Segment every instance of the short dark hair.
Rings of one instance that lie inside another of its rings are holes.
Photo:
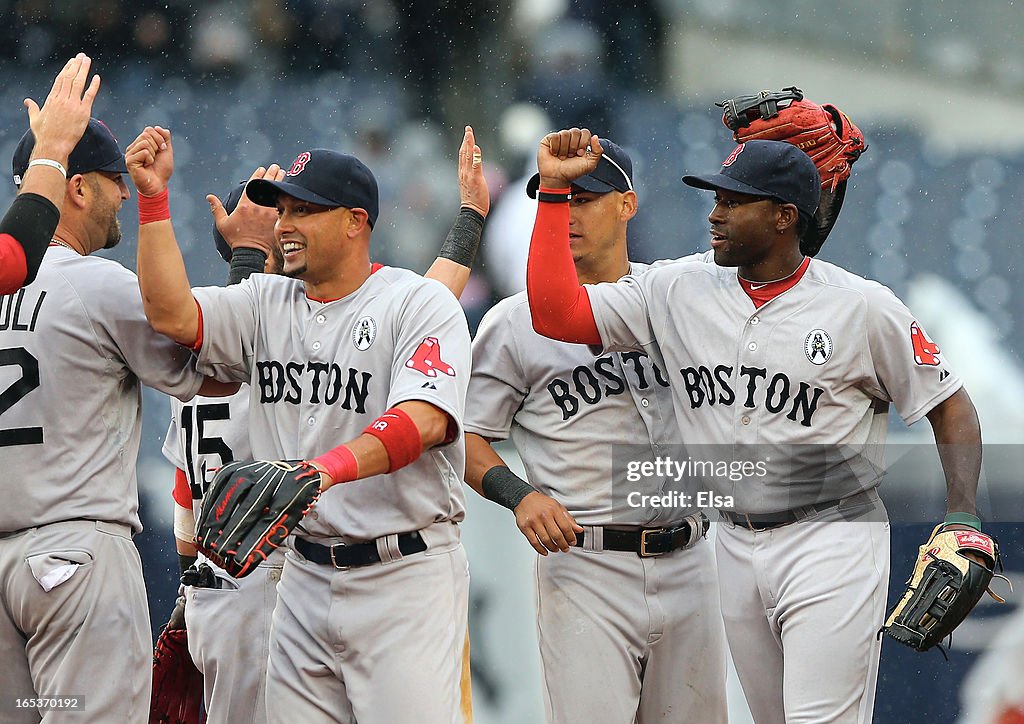
[[[813,222],[812,218],[800,211],[796,224],[797,237],[802,239]]]

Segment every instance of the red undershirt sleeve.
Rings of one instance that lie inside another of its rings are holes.
[[[191,489],[184,471],[180,468],[176,468],[174,486],[172,496],[176,503],[184,508],[192,509],[192,496]]]
[[[8,234],[0,234],[0,294],[12,294],[24,285],[28,272],[26,255],[20,243],[12,236]]]
[[[587,291],[579,284],[568,241],[569,203],[540,202],[531,240],[527,273],[527,291],[534,329],[544,336],[568,342],[600,345],[601,341]],[[555,193],[568,193],[568,189],[562,190],[541,189]]]

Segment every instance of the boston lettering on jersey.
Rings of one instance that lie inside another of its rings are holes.
[[[761,404],[770,413],[786,413],[786,417],[809,428],[820,397],[825,389],[800,381],[797,386],[784,372],[773,373],[769,380],[768,369],[742,366],[739,370],[740,388],[745,387],[742,405],[746,408],[754,408]],[[737,396],[731,384],[735,367],[721,364],[711,369],[705,366],[681,368],[680,372],[691,409],[717,404],[731,406],[736,402]]]
[[[612,355],[606,355],[595,359],[592,365],[579,365],[568,374],[568,380],[557,376],[548,383],[547,388],[554,402],[561,410],[563,420],[567,420],[579,413],[581,401],[594,406],[604,397],[622,394],[626,389],[627,380],[617,372]],[[655,383],[663,387],[668,387],[669,383],[657,366],[650,362],[648,356],[639,352],[619,353],[623,373],[638,390],[645,390]]]
[[[260,361],[256,363],[260,404],[285,402],[296,405],[305,402],[331,405],[340,404],[343,409],[364,413],[372,374],[351,368],[344,370],[337,363],[317,362],[296,362]]]

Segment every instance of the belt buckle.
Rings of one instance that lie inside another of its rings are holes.
[[[337,564],[335,556],[335,545],[331,545],[327,548],[329,548],[331,564],[337,570],[341,570],[339,569],[343,567]]]
[[[663,552],[647,552],[647,538],[648,534],[664,533],[666,528],[657,528],[655,529],[643,529],[641,532],[639,556],[643,558],[663,555]]]

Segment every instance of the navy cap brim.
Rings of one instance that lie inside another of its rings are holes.
[[[712,174],[710,175],[687,175],[682,178],[683,183],[692,187],[707,190],[716,190],[721,189],[756,196],[775,198],[774,194],[737,180],[723,174]]]
[[[587,192],[596,193],[606,193],[618,189],[598,179],[593,178],[589,175],[585,175],[576,179],[571,182],[571,187],[577,188]],[[527,195],[531,198],[536,198],[540,183],[540,175],[536,174],[528,181],[526,189]]]
[[[116,173],[128,173],[128,171],[124,156],[119,156],[110,162],[92,170]]]
[[[283,193],[303,201],[329,207],[337,207],[342,206],[334,201],[319,195],[299,185],[280,181],[271,181],[264,179],[255,179],[248,182],[246,186],[246,195],[255,204],[268,207],[276,207],[279,194]]]

